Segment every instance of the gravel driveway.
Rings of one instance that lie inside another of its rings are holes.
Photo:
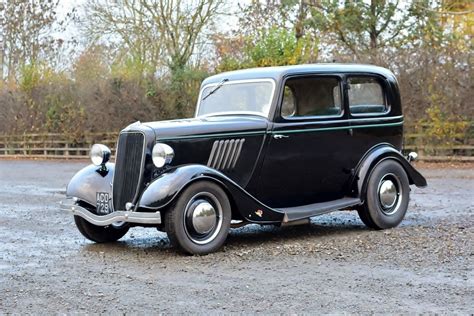
[[[139,313],[229,312],[246,313],[415,313],[424,312],[473,314],[474,310],[474,242],[474,164],[419,167],[428,180],[429,187],[423,190],[414,188],[407,216],[400,227],[384,231],[373,231],[365,228],[354,212],[338,212],[314,218],[310,225],[281,228],[252,225],[233,230],[223,251],[202,257],[183,256],[170,247],[165,234],[151,228],[133,228],[120,242],[104,245],[94,244],[82,237],[75,227],[71,216],[58,211],[58,203],[64,196],[64,189],[71,176],[88,162],[26,161],[0,160],[0,313]]]

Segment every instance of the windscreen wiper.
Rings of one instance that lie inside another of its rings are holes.
[[[209,96],[213,94],[223,86],[225,82],[229,81],[230,80],[226,78],[224,79],[213,89],[204,97],[203,97],[201,101],[203,101],[209,97]]]

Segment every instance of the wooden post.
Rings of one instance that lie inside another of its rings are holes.
[[[43,149],[43,154],[45,157],[46,158],[48,154],[47,147],[47,142],[46,140],[47,136],[45,135],[44,134],[41,138],[43,142],[43,146],[44,150]]]
[[[69,153],[70,155],[69,150],[69,144],[67,141],[65,145],[64,155],[67,161],[69,158]]]
[[[27,149],[26,151],[27,145],[27,136],[25,135],[23,135],[23,144],[22,142],[23,150],[23,155],[26,156],[27,154]]]

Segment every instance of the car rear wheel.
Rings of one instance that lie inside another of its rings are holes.
[[[92,241],[99,243],[113,242],[118,240],[124,236],[129,230],[129,225],[125,223],[121,223],[113,224],[106,226],[100,226],[94,225],[90,223],[81,217],[77,216],[74,216],[74,220],[77,227],[81,234],[86,238]],[[90,208],[85,205],[79,205],[83,207]]]
[[[372,172],[368,180],[365,201],[363,205],[358,210],[359,216],[366,226],[375,229],[383,229],[395,227],[402,221],[407,211],[409,199],[409,182],[407,174],[401,165],[397,162],[393,160],[385,160],[378,164]]]
[[[216,251],[221,248],[225,241],[229,231],[231,219],[231,208],[229,200],[226,194],[221,187],[214,183],[207,181],[201,181],[192,184],[181,193],[176,202],[165,214],[165,228],[172,245],[178,246],[187,253],[203,255]]]

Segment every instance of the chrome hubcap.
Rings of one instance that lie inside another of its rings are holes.
[[[216,196],[209,192],[201,192],[192,197],[185,208],[184,225],[187,236],[195,243],[200,245],[209,243],[216,238],[222,226],[223,218],[223,213],[221,205]]]
[[[385,180],[381,183],[379,193],[380,201],[382,205],[384,208],[388,208],[392,207],[395,203],[397,198],[397,190],[395,184],[390,180]]]
[[[378,188],[378,196],[380,204],[382,208],[382,212],[386,215],[391,215],[397,212],[401,203],[401,184],[398,178],[393,174],[387,174],[380,180]]]
[[[215,227],[216,223],[216,212],[213,206],[207,201],[202,200],[197,202],[196,201],[197,205],[192,212],[192,224],[196,232],[200,234],[204,234],[208,233]]]

